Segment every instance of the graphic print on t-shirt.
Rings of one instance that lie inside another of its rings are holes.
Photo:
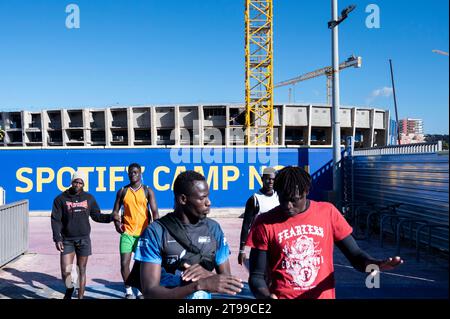
[[[68,211],[73,212],[71,213],[76,213],[88,208],[88,204],[87,200],[85,200],[81,202],[76,202],[66,201],[65,203],[67,207]]]
[[[313,238],[306,235],[318,235],[319,237],[323,237],[323,229],[320,227],[308,225],[301,225],[279,233],[279,238],[286,239],[283,250],[284,256],[282,263],[282,268],[286,269],[286,272],[292,276],[292,280],[291,284],[295,289],[306,290],[314,288],[313,284],[315,281],[319,272],[320,268],[323,263],[322,249],[318,248],[320,242],[315,242]]]

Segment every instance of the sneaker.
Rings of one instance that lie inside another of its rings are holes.
[[[143,297],[145,296],[141,294],[137,296],[136,299],[146,299]]]
[[[67,288],[64,296],[63,299],[72,299],[72,298],[75,288]]]
[[[125,299],[134,299],[134,295],[132,294],[126,294],[125,297]]]

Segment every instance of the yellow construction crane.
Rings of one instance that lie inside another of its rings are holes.
[[[245,94],[246,115],[245,120],[246,135],[245,137],[246,145],[273,145],[273,139],[273,45],[273,0],[246,0],[245,17],[245,61],[246,65]]]
[[[312,72],[310,72],[292,79],[280,82],[274,85],[274,88],[277,88],[289,85],[294,85],[299,82],[314,78],[319,76],[326,75],[327,79],[327,104],[330,104],[331,100],[332,76],[332,68],[333,67],[329,66]],[[339,65],[339,70],[342,70],[346,68],[351,67],[360,68],[362,64],[362,57],[356,57],[353,55],[345,61]]]

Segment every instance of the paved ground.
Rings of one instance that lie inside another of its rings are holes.
[[[410,248],[404,247],[401,254],[406,263],[392,273],[382,273],[380,279],[380,288],[368,289],[365,284],[366,274],[356,272],[338,250],[335,251],[335,265],[336,289],[337,299],[347,299],[374,298],[378,299],[405,298],[435,299],[448,298],[448,256],[435,254],[431,256],[425,255],[421,262],[417,263],[414,258],[415,251]],[[43,215],[30,217],[29,249],[26,254],[11,262],[0,269],[0,299],[8,298],[17,299],[60,299],[64,290],[64,286],[60,278],[59,261],[59,254],[56,250],[51,239],[50,217]],[[92,234],[93,254],[89,260],[87,271],[87,283],[86,298],[105,299],[112,299],[123,298],[123,286],[121,282],[118,250],[119,236],[113,229],[112,224],[100,224],[92,222]],[[237,264],[236,254],[238,250],[239,235],[242,219],[237,218],[237,214],[227,218],[220,214],[214,214],[215,218],[221,225],[229,241],[232,252],[231,261],[232,273],[247,282],[248,276],[247,269]],[[375,257],[389,256],[394,254],[394,247],[390,244],[382,250],[375,239],[368,243],[364,241],[359,241],[359,245]],[[253,298],[247,285],[238,298]],[[214,296],[222,298],[226,296]]]

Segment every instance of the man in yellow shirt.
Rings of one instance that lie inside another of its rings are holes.
[[[136,163],[131,163],[128,168],[128,175],[130,183],[118,191],[116,197],[113,210],[113,213],[118,214],[123,205],[123,209],[122,222],[115,221],[116,230],[121,234],[120,243],[121,273],[125,283],[130,273],[130,265],[132,254],[135,250],[139,237],[149,224],[155,219],[159,218],[158,210],[153,190],[142,183],[142,173],[141,166]],[[134,297],[131,286],[125,286],[126,292],[125,299],[133,299]],[[143,297],[139,290],[136,297],[141,300]]]

